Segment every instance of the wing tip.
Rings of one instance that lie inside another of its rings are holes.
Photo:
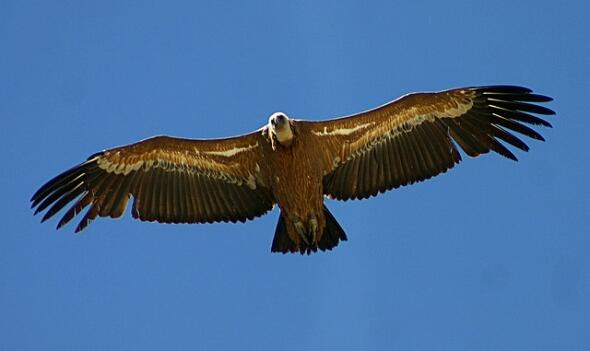
[[[514,155],[511,156],[511,157],[504,155],[500,154],[506,158],[515,162],[517,162],[520,160]]]
[[[541,119],[542,122],[540,124],[541,126],[549,128],[553,128],[553,125],[550,123],[546,121]]]
[[[478,91],[482,93],[497,93],[528,94],[533,92],[533,90],[529,88],[523,86],[517,85],[511,85],[493,85],[479,86],[471,88],[471,90]]]
[[[545,103],[554,101],[553,97],[546,95],[539,94],[533,93],[532,89],[523,86],[515,85],[490,85],[488,86],[483,86],[471,88],[471,90],[474,90],[484,95],[504,94],[519,95],[523,98],[524,101],[527,101],[539,103]],[[555,114],[555,111],[546,108],[548,114]]]

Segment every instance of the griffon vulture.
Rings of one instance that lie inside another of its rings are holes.
[[[391,189],[425,180],[447,171],[461,161],[460,149],[472,157],[492,151],[512,160],[518,160],[505,144],[527,151],[529,147],[516,136],[515,132],[537,140],[544,140],[541,135],[525,124],[551,127],[548,122],[532,114],[553,115],[554,111],[536,104],[551,101],[549,97],[532,93],[530,89],[517,86],[487,86],[462,88],[432,93],[409,94],[375,109],[342,118],[323,121],[293,120],[283,113],[274,113],[263,127],[248,134],[222,139],[198,140],[159,136],[94,154],[84,162],[60,174],[41,187],[31,198],[35,214],[48,209],[41,221],[49,219],[67,205],[73,202],[56,226],[61,228],[89,205],[75,232],[83,230],[96,217],[121,217],[132,197],[132,216],[141,220],[166,223],[243,222],[265,214],[276,204],[281,210],[271,250],[275,252],[294,252],[307,253],[334,248],[342,240],[347,240],[346,234],[324,204],[324,197],[340,200],[365,199]]]

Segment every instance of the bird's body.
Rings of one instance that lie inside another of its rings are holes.
[[[307,156],[315,153],[321,147],[314,138],[309,138],[305,143],[296,138],[284,146],[279,143],[275,150],[271,148],[265,150],[268,160],[266,172],[270,175],[270,187],[281,210],[290,239],[299,247],[303,239],[312,241],[314,235],[320,239],[325,225],[325,220],[323,212],[323,203],[324,199],[322,187],[322,178],[325,167],[321,158]],[[309,235],[300,235],[295,225],[304,229],[298,229],[309,233]],[[298,130],[300,126],[294,121],[290,128]],[[314,221],[316,228],[312,228]]]
[[[550,126],[547,122],[529,113],[554,114],[551,110],[532,103],[551,101],[548,97],[534,94],[528,89],[511,85],[455,89],[436,93],[411,94],[373,110],[343,118],[318,122],[289,119],[284,113],[274,113],[266,126],[252,133],[227,139],[193,140],[161,136],[94,154],[85,162],[59,175],[40,188],[32,198],[36,213],[50,207],[42,220],[48,219],[69,203],[75,201],[59,222],[58,228],[67,223],[85,207],[91,206],[75,231],[83,230],[97,216],[119,217],[123,214],[130,198],[134,198],[132,216],[143,220],[170,223],[191,223],[225,221],[244,221],[262,215],[277,205],[281,210],[271,251],[306,253],[334,248],[341,240],[347,240],[345,233],[324,205],[325,196],[340,200],[368,198],[386,190],[424,180],[446,171],[461,161],[457,145],[470,156],[494,151],[508,158],[517,159],[499,140],[526,151],[527,145],[508,131],[514,131],[535,139],[544,140],[539,134],[522,123]]]

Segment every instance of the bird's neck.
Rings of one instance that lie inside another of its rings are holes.
[[[278,142],[281,146],[287,147],[291,145],[293,141],[294,137],[294,135],[291,127],[290,126],[286,126],[282,128],[280,128],[275,130],[275,136]]]

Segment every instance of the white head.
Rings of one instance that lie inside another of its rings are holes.
[[[285,113],[280,112],[276,112],[270,116],[268,125],[270,130],[271,134],[275,136],[278,142],[283,146],[289,146],[293,139],[293,134],[289,118],[287,117]]]

